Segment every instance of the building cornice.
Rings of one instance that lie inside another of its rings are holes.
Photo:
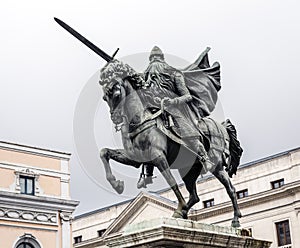
[[[35,196],[17,193],[8,192],[0,191],[0,206],[12,207],[10,206],[12,206],[16,208],[26,208],[42,210],[48,210],[73,212],[78,205],[79,201],[63,199],[54,198],[41,196]]]
[[[285,151],[272,155],[259,159],[249,162],[241,164],[239,167],[239,169],[240,169],[251,166],[256,165],[257,165],[268,162],[272,160],[279,159],[277,158],[282,158],[286,156],[288,156],[292,153],[297,152],[295,151],[300,150],[300,147],[295,147],[297,148],[288,149],[290,150]]]
[[[40,224],[53,225],[57,226],[58,225],[57,216],[57,212],[53,211],[43,211],[24,209],[12,207],[2,207],[0,204],[0,219],[3,220],[16,221],[19,223],[32,223],[36,224],[36,223]]]
[[[1,141],[0,142],[0,148],[13,151],[27,153],[42,156],[54,158],[58,159],[69,160],[71,156],[71,154],[47,149],[34,147],[33,146],[23,145]]]
[[[285,197],[288,195],[294,195],[296,192],[300,192],[300,180],[287,184],[281,187],[281,188],[269,190],[246,197],[237,201],[240,208],[245,208],[259,205],[267,202],[271,202]],[[216,205],[212,207],[196,210],[190,212],[190,217],[192,220],[196,220],[204,218],[208,218],[226,213],[232,212],[232,206],[230,200],[221,204]]]
[[[37,166],[31,166],[24,164],[13,163],[5,162],[0,162],[0,167],[3,168],[13,170],[20,169],[18,170],[27,169],[38,171],[40,175],[41,174],[54,177],[70,176],[70,172],[63,172],[60,170],[49,169],[36,167]]]
[[[104,241],[102,237],[99,237],[95,238],[87,240],[83,240],[82,242],[75,244],[73,244],[73,247],[76,248],[84,247],[85,248],[95,248],[100,247],[104,245]]]

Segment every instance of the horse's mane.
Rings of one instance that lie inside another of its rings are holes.
[[[144,80],[141,74],[138,73],[131,67],[129,65],[117,60],[113,60],[105,65],[100,71],[100,77],[99,84],[103,86],[108,85],[113,82],[118,78],[118,79],[125,80],[129,81],[132,87],[136,90],[143,86],[145,81]]]
[[[149,101],[149,97],[154,97],[153,93],[149,89],[146,85],[143,75],[137,72],[131,67],[129,65],[117,60],[113,60],[105,65],[100,71],[100,78],[99,83],[104,87],[104,91],[110,89],[115,82],[122,80],[124,83],[125,79],[132,87],[137,93],[143,105],[146,109],[147,103]]]

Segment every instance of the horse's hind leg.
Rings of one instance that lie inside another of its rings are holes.
[[[226,171],[224,170],[223,165],[218,165],[215,170],[215,171],[212,172],[216,177],[224,186],[232,202],[234,210],[234,217],[232,221],[232,227],[240,227],[239,218],[242,217],[241,213],[238,206],[236,194],[236,191],[230,180],[230,179]]]
[[[174,218],[184,218],[184,215],[183,210],[186,210],[187,205],[180,191],[176,181],[172,174],[171,173],[169,165],[166,158],[163,154],[156,156],[156,158],[152,161],[153,165],[157,167],[166,180],[169,185],[175,194],[177,198],[178,202],[178,206],[176,210],[173,215]]]
[[[140,164],[133,160],[128,157],[124,149],[115,149],[115,150],[107,148],[103,148],[100,152],[100,157],[104,165],[105,170],[106,174],[106,178],[115,190],[120,194],[123,192],[124,188],[124,182],[119,180],[116,180],[115,176],[112,173],[111,168],[109,162],[110,159],[112,159],[123,164],[129,165],[134,167],[139,168]]]
[[[187,203],[187,206],[185,211],[183,211],[184,215],[184,218],[188,219],[187,218],[188,212],[196,203],[200,201],[200,200],[197,193],[196,184],[197,178],[199,177],[201,170],[201,166],[197,164],[194,164],[191,169],[187,171],[187,169],[185,168],[179,169],[179,172],[185,184],[186,188],[189,193],[189,199]]]

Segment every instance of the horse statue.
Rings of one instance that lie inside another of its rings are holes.
[[[111,119],[115,126],[116,130],[121,132],[122,141],[124,149],[117,149],[103,148],[100,152],[100,157],[104,165],[107,180],[117,193],[121,194],[124,189],[124,182],[116,179],[112,172],[109,161],[112,159],[122,164],[138,168],[143,164],[147,164],[157,168],[173,191],[178,201],[177,208],[173,214],[174,218],[188,218],[188,212],[199,200],[196,185],[197,179],[203,171],[207,172],[204,167],[203,162],[197,153],[197,148],[188,146],[179,138],[166,128],[163,121],[163,108],[154,112],[149,110],[143,100],[143,95],[147,87],[141,75],[128,65],[114,59],[115,52],[112,57],[104,52],[59,19],[55,18],[55,21],[108,62],[100,71],[100,81],[104,94],[103,99],[109,106]],[[198,128],[202,130],[210,140],[210,145],[207,152],[210,162],[214,165],[207,169],[224,185],[232,202],[234,213],[231,226],[236,227],[240,227],[239,218],[242,216],[237,203],[236,191],[230,180],[233,174],[235,174],[242,154],[242,149],[237,139],[235,128],[228,119],[221,124],[208,117],[204,117]],[[171,173],[171,169],[178,169],[189,195],[189,200],[186,202],[175,179]]]
[[[201,161],[192,150],[184,146],[165,129],[160,116],[161,112],[152,113],[146,108],[140,96],[144,89],[137,90],[136,85],[142,84],[142,78],[128,65],[113,59],[105,67],[101,69],[101,78],[100,83],[102,86],[104,94],[103,100],[107,102],[109,107],[112,122],[116,125],[116,130],[120,130],[124,149],[117,149],[103,148],[100,153],[100,156],[105,168],[106,178],[113,188],[120,194],[124,191],[124,182],[116,179],[112,172],[109,162],[112,159],[120,163],[138,168],[144,163],[150,164],[159,170],[177,197],[178,205],[172,217],[179,218],[187,218],[189,211],[199,200],[196,188],[196,182],[203,168]],[[229,120],[221,124],[209,118],[204,118],[208,128],[207,133],[211,133],[210,138],[211,144],[208,153],[210,160],[214,165],[210,171],[225,187],[233,205],[234,215],[232,222],[232,227],[240,227],[239,218],[242,216],[237,203],[236,193],[235,189],[230,180],[230,176],[236,172],[231,169],[237,167],[230,167],[230,161],[235,161],[241,154],[236,152],[239,144],[234,143],[236,132],[234,127]],[[173,176],[170,169],[178,169],[184,183],[189,194],[189,198],[188,202],[185,201]],[[190,157],[195,157],[193,162],[189,167],[183,163]],[[138,122],[132,128],[132,120],[138,120]]]

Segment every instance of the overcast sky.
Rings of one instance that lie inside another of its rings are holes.
[[[107,191],[93,181],[97,181],[85,167],[85,161],[79,162],[73,132],[74,115],[84,88],[92,84],[97,85],[99,69],[106,63],[55,23],[53,17],[55,16],[63,20],[110,54],[119,46],[118,58],[140,54],[145,55],[144,65],[147,65],[147,53],[155,45],[159,45],[164,52],[181,58],[185,61],[192,62],[208,45],[212,48],[209,54],[210,62],[219,61],[221,65],[222,87],[219,97],[225,116],[233,121],[236,126],[244,151],[242,162],[247,162],[300,146],[299,87],[300,24],[299,5],[297,1],[174,1],[120,1],[96,1],[2,1],[0,20],[1,43],[0,50],[0,86],[1,140],[41,147],[72,153],[71,166],[71,192],[73,198],[81,201],[77,214],[108,205],[125,199]],[[102,119],[106,128],[94,126],[95,140],[99,148],[116,144],[118,138],[113,132],[106,106],[99,99],[94,118],[97,125]],[[103,167],[99,163],[99,173],[103,174]],[[95,93],[95,98],[102,93]],[[136,178],[140,175],[137,169]]]

